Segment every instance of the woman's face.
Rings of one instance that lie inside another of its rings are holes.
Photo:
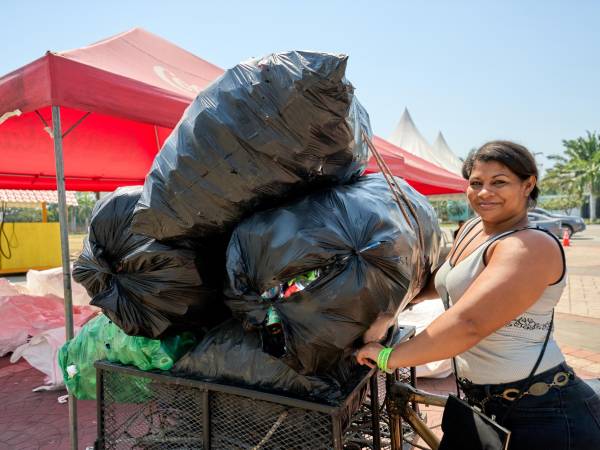
[[[493,161],[487,162],[476,161],[469,178],[469,185],[467,189],[467,197],[472,208],[484,221],[492,223],[499,223],[521,214],[527,209],[529,195],[535,184],[535,176],[523,181],[506,166],[498,162]]]

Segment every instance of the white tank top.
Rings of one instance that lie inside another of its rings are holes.
[[[566,283],[566,276],[564,272],[561,279],[556,283],[547,287],[539,298],[526,312],[494,332],[471,348],[455,358],[457,375],[476,384],[499,384],[520,380],[528,377],[540,354],[552,318],[553,310],[560,298]],[[453,267],[448,259],[438,270],[435,280],[435,286],[438,293],[443,299],[447,298],[450,306],[459,300],[473,282],[485,268],[484,256],[488,247],[495,241],[520,230],[511,230],[490,239]],[[563,362],[564,358],[551,333],[542,361],[535,374],[543,372]],[[457,238],[461,240],[478,221],[463,226],[463,231]],[[561,250],[564,268],[565,260],[563,251],[559,241],[555,238]],[[510,301],[510,292],[506,292],[506,301]]]

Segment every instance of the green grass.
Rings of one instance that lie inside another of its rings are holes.
[[[83,241],[87,234],[83,233],[77,234],[69,234],[69,249],[70,259],[73,260],[77,258],[81,252],[83,248]]]

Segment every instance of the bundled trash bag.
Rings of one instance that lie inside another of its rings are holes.
[[[247,328],[267,329],[269,336],[267,348],[302,374],[324,374],[336,369],[360,342],[364,333],[381,317],[394,317],[423,287],[438,256],[440,231],[434,211],[425,198],[400,179],[395,180],[396,186],[408,201],[402,200],[404,214],[397,204],[384,178],[380,174],[363,177],[353,184],[327,189],[284,207],[255,214],[240,224],[234,231],[227,252],[227,274],[226,303]]]
[[[187,332],[160,340],[146,338],[127,335],[108,318],[104,315],[100,315],[84,326],[78,334],[61,348],[58,355],[58,360],[66,386],[78,399],[96,399],[96,371],[93,364],[99,360],[106,360],[136,367],[141,370],[169,370],[182,355],[195,345],[196,341],[194,334]],[[123,386],[120,396],[135,399],[134,390],[141,388],[134,383],[130,386]]]
[[[134,231],[161,240],[185,237],[202,237],[229,233],[240,220],[250,213],[279,204],[284,198],[305,194],[316,186],[346,182],[363,172],[368,160],[368,150],[361,133],[371,134],[368,115],[355,98],[353,86],[345,79],[347,56],[312,52],[291,51],[284,53],[277,53],[242,63],[229,70],[201,93],[188,108],[156,158],[144,184],[144,192],[136,209],[132,226]]]
[[[83,252],[74,264],[73,278],[84,286],[92,298],[91,304],[102,308],[105,314],[129,335],[159,338],[167,333],[213,325],[222,321],[226,310],[215,289],[207,286],[200,277],[195,259],[197,254],[193,249],[166,245],[151,238],[134,233],[130,227],[133,210],[141,194],[141,187],[119,189],[97,203],[93,211],[88,237],[85,241]]]
[[[340,385],[332,379],[322,379],[317,377],[301,375],[277,358],[263,351],[261,333],[257,331],[245,332],[240,322],[234,319],[230,319],[209,332],[200,343],[177,362],[172,370],[176,375],[237,384],[268,391],[275,391],[302,397],[312,397],[333,402],[341,396]]]

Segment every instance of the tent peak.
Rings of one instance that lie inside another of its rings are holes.
[[[462,173],[462,167],[463,163],[456,155],[449,146],[443,135],[441,131],[438,134],[436,139],[432,146],[433,151],[435,152],[436,156],[439,160],[443,162],[444,166],[450,170],[456,173]]]
[[[446,141],[444,136],[442,132],[440,131],[438,131],[438,133],[436,137],[436,139],[433,145],[435,147],[437,143],[444,145],[447,147],[448,147],[447,141]]]
[[[410,113],[407,107],[405,107],[404,111],[401,117],[399,122],[398,127],[403,123],[412,124],[413,127],[415,127],[414,122]]]
[[[419,147],[427,147],[430,145],[427,141],[421,134],[417,128],[407,107],[405,107],[404,111],[394,131],[389,139],[392,143],[406,149],[410,152],[414,152],[411,145],[407,145],[407,140],[411,141],[417,139]]]

